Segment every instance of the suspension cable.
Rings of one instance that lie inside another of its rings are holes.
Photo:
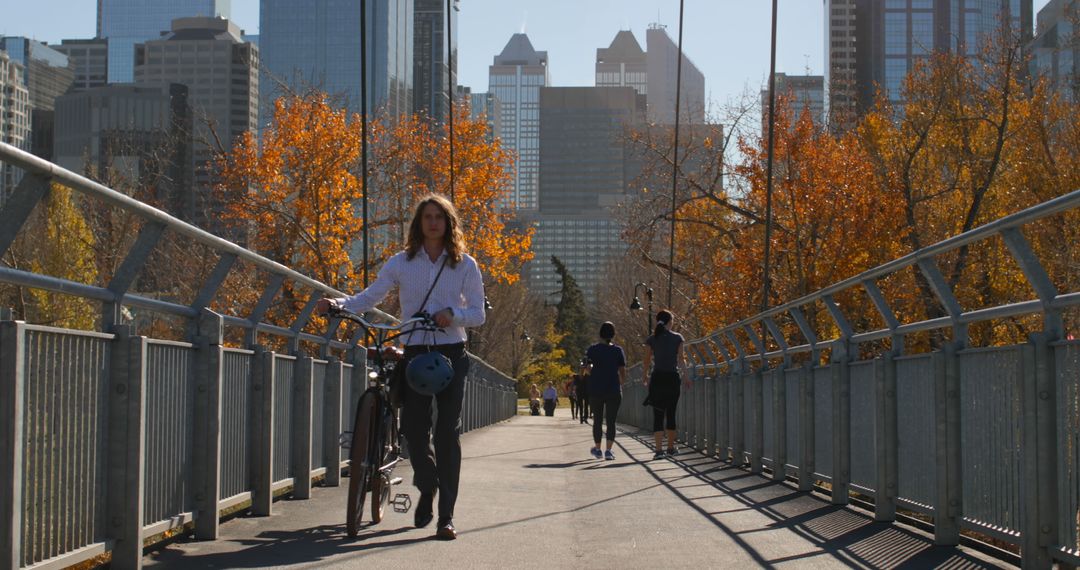
[[[681,74],[683,54],[683,30],[684,0],[680,0],[678,44],[678,52],[676,86],[674,139],[673,150],[672,183],[670,239],[667,304],[671,308],[672,300],[674,267],[675,238],[677,217],[676,212],[676,202],[678,171],[679,127],[680,123],[681,93]]]
[[[368,181],[368,152],[367,91],[367,45],[368,37],[366,0],[360,0],[361,50],[361,79],[360,83],[361,109],[361,170],[362,192],[362,239],[363,285],[366,290],[369,283],[368,256],[369,244],[368,201],[369,188]]]
[[[447,70],[447,83],[446,87],[448,98],[448,124],[449,154],[449,192],[451,204],[455,201],[454,151],[454,85],[452,47],[452,20],[451,13],[453,0],[446,0],[446,51],[445,55]]]

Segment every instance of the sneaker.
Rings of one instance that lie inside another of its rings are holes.
[[[602,453],[600,449],[597,447],[593,447],[590,451],[593,456],[598,459],[602,458]]]
[[[668,448],[665,452],[667,456],[673,456],[678,455],[679,452],[677,448],[673,447],[672,448]]]
[[[666,457],[666,455],[664,451],[656,451],[653,456],[653,460],[662,459]]]
[[[604,459],[607,460],[614,460],[615,458],[614,454],[613,454],[612,450],[609,449],[604,452]]]

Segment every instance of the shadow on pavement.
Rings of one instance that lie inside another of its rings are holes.
[[[255,568],[315,563],[331,557],[434,540],[434,535],[430,529],[415,529],[411,526],[380,530],[367,527],[353,540],[347,536],[343,525],[325,525],[299,531],[268,531],[260,533],[254,538],[232,542],[243,546],[233,551],[202,554],[195,554],[178,549],[167,549],[148,555],[150,560],[165,567],[184,568]],[[413,530],[423,534],[413,538],[385,539]]]
[[[725,462],[688,450],[686,454],[669,459],[639,463],[660,483],[727,535],[763,566],[768,567],[801,559],[826,556],[852,567],[895,568],[992,568],[1011,567],[1005,562],[988,562],[955,547],[935,546],[930,538],[914,530],[894,524],[874,521],[871,517],[845,507],[833,505],[823,497],[800,491],[785,483],[770,481]],[[786,529],[797,534],[818,547],[822,551],[774,559],[764,558],[747,540],[749,535],[777,530]],[[757,528],[736,531],[724,523],[724,515],[752,511],[769,518],[771,523]],[[709,512],[697,502],[723,496],[732,497],[744,507]],[[689,497],[684,490],[711,486],[722,493]],[[651,437],[624,432],[631,439],[642,445],[651,453]],[[617,439],[617,443],[629,457],[630,451]],[[677,484],[688,479],[695,480],[693,484]]]

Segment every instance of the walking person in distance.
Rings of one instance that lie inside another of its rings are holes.
[[[682,347],[684,339],[681,335],[670,330],[673,320],[673,314],[667,310],[662,310],[656,314],[656,326],[652,335],[645,340],[645,352],[643,360],[643,370],[648,372],[652,366],[647,383],[648,394],[643,404],[653,407],[654,459],[678,453],[675,442],[676,432],[676,408],[680,395],[680,382],[679,369],[682,362]],[[667,445],[666,452],[662,445],[665,432],[667,437]]]
[[[372,309],[396,286],[399,290],[399,300],[403,318],[426,312],[441,329],[434,332],[417,332],[404,335],[405,358],[395,369],[396,382],[400,384],[402,403],[401,430],[407,441],[416,486],[420,492],[414,516],[416,528],[426,527],[433,519],[433,501],[438,493],[438,518],[436,538],[453,540],[458,535],[452,521],[458,492],[461,462],[460,421],[469,361],[465,351],[465,327],[477,327],[485,322],[484,291],[481,273],[475,259],[466,254],[458,215],[452,203],[444,197],[432,194],[425,197],[418,203],[408,231],[406,249],[390,258],[381,268],[375,281],[365,290],[344,299],[321,299],[315,309],[321,315],[332,305],[357,313]],[[433,349],[450,359],[454,373],[450,385],[434,395],[418,393],[396,371],[405,371],[409,359]],[[432,450],[432,400],[437,401],[438,415],[433,434],[434,446]]]
[[[625,380],[625,354],[622,348],[614,343],[615,331],[614,323],[604,322],[600,328],[599,335],[602,341],[589,347],[586,352],[586,358],[588,362],[583,371],[590,373],[588,386],[590,403],[593,413],[593,437],[595,444],[591,451],[594,457],[613,461],[614,455],[612,449],[615,438],[616,420],[622,397],[621,388]],[[601,441],[606,424],[606,450],[601,452]]]

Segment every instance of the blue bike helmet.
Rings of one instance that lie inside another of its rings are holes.
[[[432,396],[442,391],[451,383],[454,373],[451,361],[444,355],[435,351],[428,352],[419,354],[410,360],[406,369],[406,380],[411,389],[419,394]]]

